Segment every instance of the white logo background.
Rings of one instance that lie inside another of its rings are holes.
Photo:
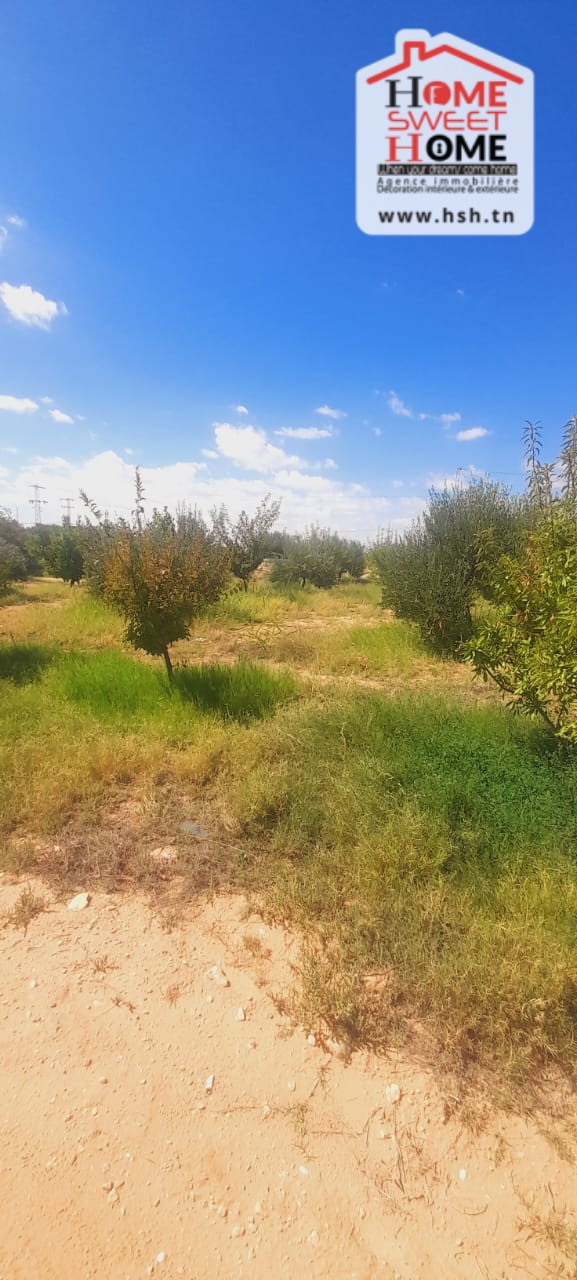
[[[397,34],[395,53],[357,72],[357,224],[365,234],[444,235],[519,235],[529,230],[533,222],[533,73],[519,64],[447,33],[432,37],[424,30],[403,30]],[[469,158],[462,145],[460,158],[456,156],[456,141],[460,135],[469,151],[481,135],[485,140],[485,161]],[[434,101],[434,90],[425,88],[439,82],[451,88],[451,99],[445,103]],[[448,149],[448,143],[433,144],[427,154],[427,142],[440,135],[451,140],[452,154],[443,162],[432,157]],[[493,169],[497,166],[517,166],[517,174],[465,172],[479,167]],[[495,144],[496,158],[489,160],[490,135],[505,135],[505,140]],[[419,77],[419,106],[412,106],[412,78]],[[396,163],[410,172],[383,173],[383,167],[390,169],[396,149]],[[430,172],[417,172],[412,166],[415,149],[421,166]],[[391,107],[391,80],[396,81],[396,107]],[[457,81],[463,86],[457,105],[453,88]],[[481,105],[479,92],[467,103],[480,81],[483,85]],[[393,70],[395,74],[367,83],[371,78]],[[431,57],[422,56],[444,46],[451,47]],[[496,103],[506,101],[506,112],[491,103],[491,95]],[[460,173],[443,172],[458,163]],[[502,86],[490,90],[491,81]],[[406,129],[394,127],[404,120]],[[417,132],[418,142],[410,140]]]

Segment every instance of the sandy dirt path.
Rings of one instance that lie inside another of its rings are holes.
[[[562,1119],[549,1122],[557,1137],[545,1136],[537,1119],[489,1114],[479,1134],[460,1124],[433,1074],[397,1056],[356,1055],[350,1064],[279,1012],[275,998],[293,982],[299,947],[286,933],[248,914],[241,898],[224,897],[197,905],[188,920],[170,932],[146,902],[132,896],[94,895],[86,909],[72,912],[43,886],[47,909],[32,920],[25,934],[10,923],[1,928],[0,1280],[139,1280],[149,1275],[169,1280],[345,1278],[349,1280],[510,1280],[574,1276],[569,1233],[577,1227],[577,1186],[573,1151],[560,1136]],[[23,887],[0,877],[0,914],[11,910]],[[220,985],[208,971],[218,965],[230,985]]]

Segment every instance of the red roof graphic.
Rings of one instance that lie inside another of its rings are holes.
[[[404,46],[403,62],[368,78],[366,83],[373,84],[404,70],[411,67],[411,50],[417,50],[419,61],[424,62],[444,52],[466,61],[492,73],[503,79],[519,84],[523,83],[522,77],[486,62],[450,45],[442,45],[427,51],[425,43],[420,41],[407,41]]]

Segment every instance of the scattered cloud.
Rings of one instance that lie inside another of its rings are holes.
[[[133,448],[125,447],[123,451],[126,456],[134,456],[136,452]]]
[[[63,303],[50,300],[41,293],[32,289],[29,285],[14,286],[4,281],[0,286],[0,300],[13,319],[22,324],[29,327],[37,327],[48,330],[54,319],[58,316],[63,316],[68,314],[66,307]]]
[[[74,418],[68,414],[63,412],[56,408],[48,411],[50,416],[54,422],[68,425],[73,424]]]
[[[468,429],[457,432],[455,439],[461,441],[470,441],[479,439],[490,434],[486,428],[480,426],[476,426]]]
[[[412,413],[400,398],[396,394],[394,391],[390,391],[387,403],[394,414],[405,417],[412,417]]]
[[[465,292],[463,289],[459,288],[456,291],[456,295],[459,296],[465,296]]]
[[[53,398],[49,396],[44,396],[39,398],[41,403],[46,405],[50,405],[54,403]]]
[[[461,415],[458,411],[454,413],[444,413],[439,416],[440,421],[445,425],[449,425],[461,421]]]
[[[21,398],[8,395],[0,395],[0,410],[20,414],[27,414],[35,412],[39,407],[37,402],[28,398]]]
[[[334,470],[338,469],[338,465],[335,460],[329,457],[325,459],[323,465],[324,469],[330,470]]]
[[[382,428],[380,427],[375,427],[371,430],[373,430],[373,434],[378,438],[382,436]]]
[[[15,447],[3,446],[0,451],[7,454],[15,455],[20,451]]]
[[[334,409],[327,405],[323,405],[313,411],[322,416],[330,418],[336,421],[341,419],[347,416],[346,412],[336,409]]]
[[[26,221],[21,217],[15,214],[7,215],[7,219],[8,224],[16,227],[20,229],[24,228],[26,225]]]
[[[305,440],[327,438],[332,437],[333,433],[333,428],[325,428],[310,427],[306,428],[285,428],[276,430],[274,434],[278,437],[300,439]]]
[[[4,226],[0,225],[0,252],[3,248],[8,238],[8,231]]]
[[[240,404],[233,406],[234,411],[238,414],[243,415],[248,415],[249,411],[245,405]]]
[[[213,449],[204,448],[200,451],[204,457],[211,459],[218,459],[220,455]]]
[[[259,472],[274,472],[285,466],[302,468],[306,464],[297,456],[291,456],[267,440],[266,433],[251,426],[237,427],[227,423],[214,423],[214,427],[216,447],[220,455],[227,458],[238,466]]]
[[[404,487],[404,482],[401,480],[396,479],[392,481],[392,487],[396,489],[400,489],[400,488]]]
[[[252,475],[243,466],[229,475],[210,476],[205,464],[194,461],[181,461],[158,467],[142,467],[142,475],[148,510],[166,505],[173,511],[182,501],[207,513],[216,505],[225,504],[234,518],[243,510],[253,510],[269,492],[282,501],[281,518],[283,526],[296,531],[313,522],[338,529],[344,534],[365,539],[375,536],[379,528],[403,529],[422,511],[426,499],[420,484],[408,494],[385,494],[361,484],[344,482],[332,471],[307,471],[290,464],[290,460],[271,475],[262,471]],[[81,488],[112,514],[126,515],[133,509],[134,463],[109,449],[74,462],[62,457],[37,457],[31,462],[12,469],[10,476],[0,478],[0,505],[28,512],[29,484],[46,485],[44,519],[59,522],[61,518],[60,497],[63,491],[75,496]]]

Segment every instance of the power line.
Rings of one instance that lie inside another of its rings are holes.
[[[41,506],[47,504],[47,500],[41,499],[40,494],[40,490],[44,490],[45,486],[37,484],[32,484],[28,486],[34,490],[34,496],[29,501],[34,509],[34,519],[35,525],[42,525],[42,519]]]
[[[62,526],[71,526],[71,510],[74,504],[74,499],[69,497],[61,498],[61,506],[66,508],[66,514],[63,514],[62,519]]]

